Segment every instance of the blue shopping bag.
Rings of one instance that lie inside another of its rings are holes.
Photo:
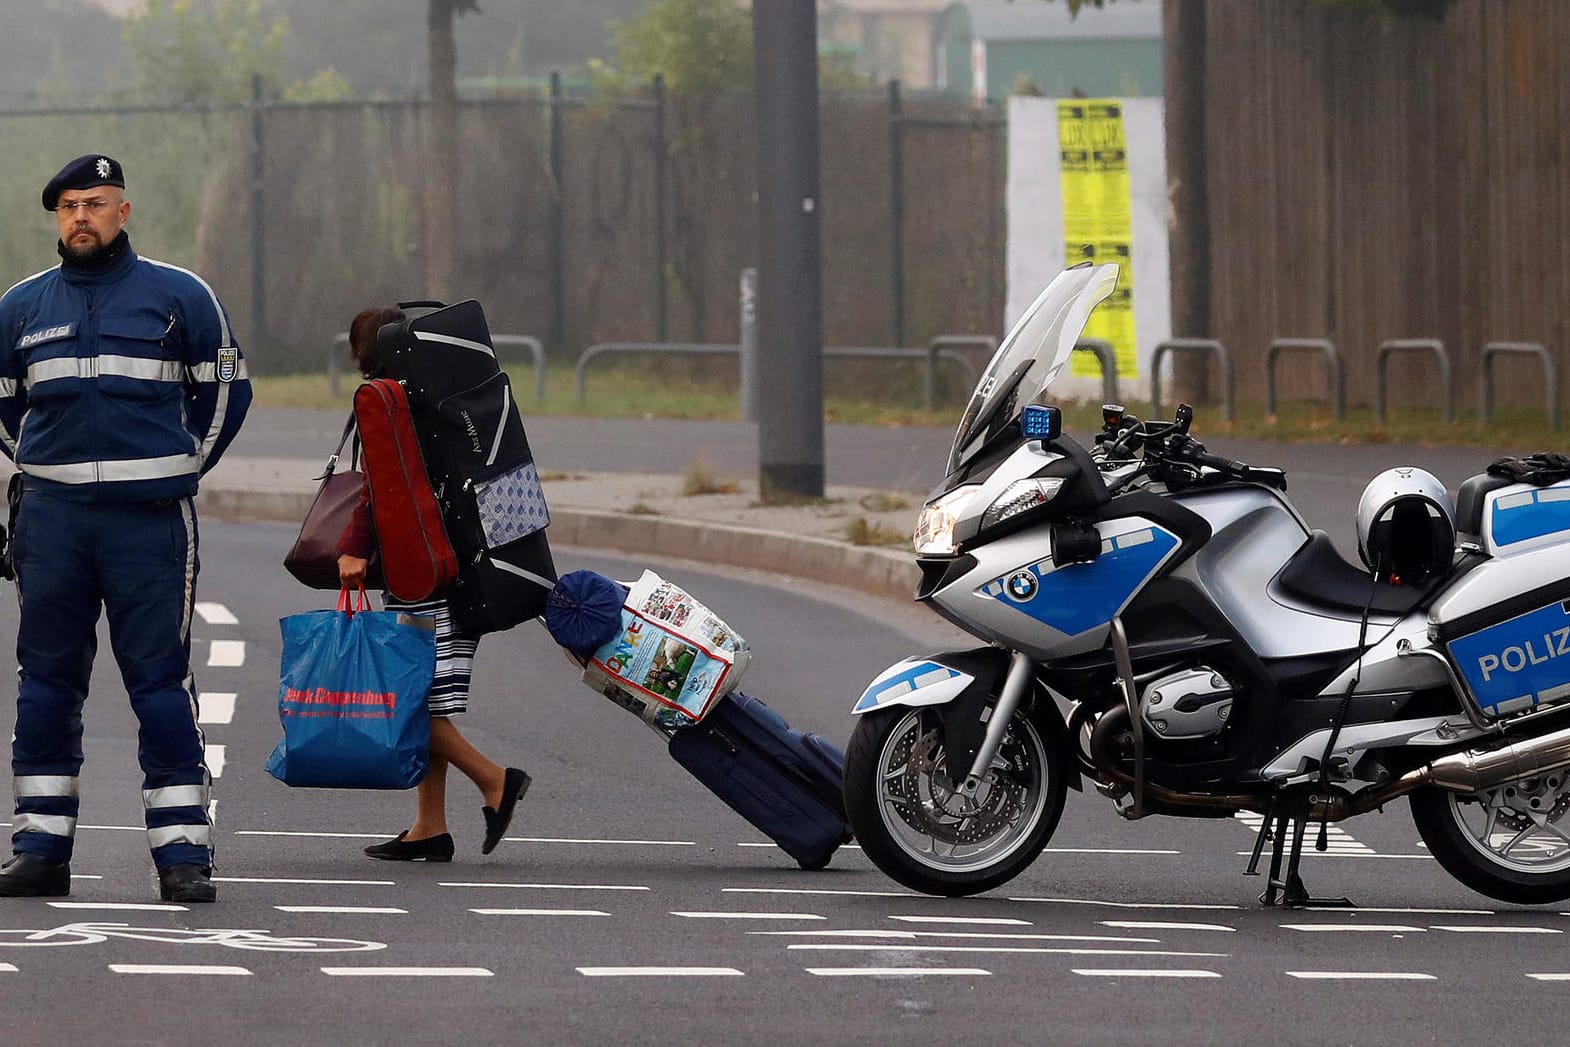
[[[267,771],[288,786],[404,790],[419,783],[428,769],[429,721],[426,701],[435,668],[434,620],[426,616],[370,611],[362,587],[356,606],[351,609],[347,589],[340,594],[338,609],[295,614],[280,619],[283,642],[278,709],[284,734],[267,763]]]

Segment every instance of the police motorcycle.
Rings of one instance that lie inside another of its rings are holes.
[[[1454,505],[1438,479],[1418,469],[1390,469],[1367,486],[1357,512],[1363,570],[1346,562],[1322,531],[1311,531],[1286,496],[1285,474],[1208,453],[1190,432],[1192,409],[1181,405],[1172,421],[1140,421],[1109,404],[1093,452],[1066,435],[1048,395],[1093,309],[1116,285],[1115,265],[1068,269],[1043,291],[996,352],[961,418],[944,480],[922,511],[914,538],[921,578],[915,598],[982,642],[978,647],[906,658],[879,674],[855,704],[844,786],[849,821],[865,854],[892,879],[925,893],[963,897],[999,886],[1025,870],[1054,834],[1069,787],[1093,786],[1124,816],[1222,818],[1253,811],[1264,821],[1246,872],[1256,874],[1266,842],[1273,842],[1264,905],[1350,904],[1309,896],[1298,870],[1307,829],[1325,849],[1325,826],[1407,798],[1423,842],[1447,872],[1474,890],[1511,903],[1546,903],[1570,897],[1570,522],[1570,481],[1538,487],[1487,474],[1466,480]]]

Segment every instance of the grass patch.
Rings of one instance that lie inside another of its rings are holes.
[[[861,508],[872,513],[884,513],[905,510],[911,507],[909,503],[903,496],[883,492],[874,492],[863,496],[857,501]]]
[[[1464,445],[1540,449],[1558,446],[1563,439],[1549,428],[1542,407],[1499,405],[1492,426],[1481,426],[1477,410],[1459,410],[1454,422],[1446,424],[1438,407],[1393,406],[1388,424],[1380,425],[1372,408],[1351,408],[1345,421],[1335,421],[1328,402],[1292,401],[1268,417],[1260,405],[1242,404],[1236,422],[1223,422],[1219,406],[1197,405],[1194,431],[1202,440],[1227,436],[1288,442],[1361,443],[1395,442],[1428,445]],[[734,373],[715,375],[714,361],[655,360],[596,360],[587,378],[585,400],[576,399],[572,366],[564,363],[548,367],[545,398],[533,398],[534,377],[531,366],[516,363],[509,369],[523,416],[556,416],[715,419],[735,419],[740,416]],[[857,425],[954,427],[963,408],[962,393],[948,395],[932,412],[922,409],[910,382],[832,381],[832,368],[826,378],[825,420]],[[350,409],[359,377],[344,374],[334,395],[325,374],[256,377],[252,381],[257,403],[273,407]],[[1101,427],[1098,403],[1065,404],[1065,424],[1073,433],[1090,433]],[[1127,407],[1141,418],[1151,417],[1148,402],[1130,401]],[[899,369],[891,366],[886,371],[892,379]],[[1164,412],[1169,418],[1174,405],[1166,405]]]
[[[644,515],[651,516],[662,515],[659,510],[641,501],[633,504],[625,510],[628,515]]]
[[[736,482],[719,478],[714,472],[713,467],[707,463],[699,461],[688,466],[683,475],[682,495],[690,496],[739,493],[740,487]]]
[[[855,517],[845,525],[844,532],[846,540],[851,544],[859,546],[908,546],[910,542],[910,535],[903,531],[890,528],[874,522],[869,522],[865,517]]]

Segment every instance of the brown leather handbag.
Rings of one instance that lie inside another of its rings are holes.
[[[293,577],[312,589],[337,591],[341,588],[337,543],[350,522],[360,497],[364,479],[358,467],[360,441],[355,431],[355,418],[350,416],[338,445],[327,461],[317,493],[305,517],[298,536],[284,559],[284,566]],[[384,588],[379,551],[372,553],[364,585],[373,588]],[[337,467],[342,451],[352,434],[354,438],[348,469],[338,471]]]

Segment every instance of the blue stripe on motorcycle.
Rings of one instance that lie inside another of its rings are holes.
[[[1556,485],[1545,489],[1500,497],[1494,504],[1491,525],[1491,536],[1496,546],[1503,547],[1564,530],[1570,530],[1570,489]]]
[[[1055,568],[1049,559],[1033,567],[1040,580],[1029,598],[1022,601],[1010,595],[1007,583],[1018,571],[981,587],[990,597],[1070,637],[1108,623],[1179,544],[1177,537],[1159,526],[1118,536],[1095,561]]]
[[[869,687],[853,708],[853,713],[859,713],[876,707],[883,702],[897,698],[941,679],[946,680],[961,676],[960,672],[931,661],[924,661],[913,665],[900,674]],[[932,680],[924,680],[918,684],[918,679],[935,673],[942,674]]]

